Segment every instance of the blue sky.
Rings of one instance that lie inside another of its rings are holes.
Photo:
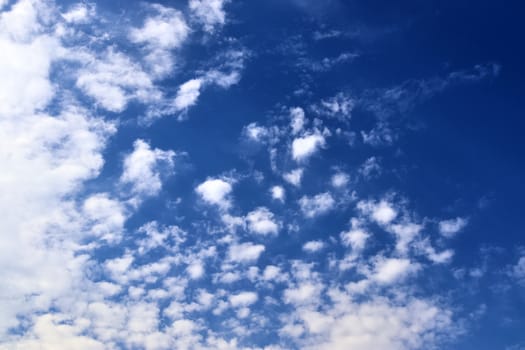
[[[243,0],[103,1],[0,0],[0,282],[0,349],[172,349],[285,350],[302,349],[405,350],[428,349],[524,350],[525,342],[525,242],[523,238],[524,155],[522,94],[524,90],[521,3],[488,1],[441,1]]]

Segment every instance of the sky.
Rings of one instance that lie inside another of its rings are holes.
[[[355,0],[174,0],[144,1],[0,0],[0,349],[81,350],[121,349],[242,350],[418,350],[525,350],[525,260],[523,103],[524,79],[523,6],[519,1]]]

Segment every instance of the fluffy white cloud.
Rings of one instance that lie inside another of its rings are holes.
[[[135,99],[143,103],[147,103],[156,101],[160,102],[162,98],[161,92],[154,86],[152,77],[145,72],[140,66],[131,60],[131,58],[113,49],[108,49],[101,58],[91,57],[83,58],[86,62],[86,66],[79,71],[76,85],[86,94],[94,99],[100,106],[109,111],[114,112],[122,112],[127,106],[130,100]]]
[[[302,248],[304,251],[313,253],[321,250],[325,247],[325,243],[323,241],[317,240],[313,240],[315,241],[310,241],[305,243]]]
[[[144,59],[154,76],[158,77],[162,77],[171,72],[174,64],[173,50],[179,48],[185,42],[188,37],[190,30],[184,19],[182,13],[174,9],[165,7],[157,4],[150,7],[157,13],[147,18],[141,28],[131,28],[129,35],[130,41],[137,44],[143,45],[146,54]]]
[[[86,199],[83,205],[83,209],[82,211],[85,217],[90,223],[90,232],[99,239],[106,240],[110,242],[114,242],[119,241],[123,232],[125,220],[127,219],[126,215],[126,211],[124,207],[119,201],[109,198],[107,194],[96,194]]]
[[[273,186],[270,190],[270,192],[272,196],[273,199],[278,200],[282,202],[284,202],[285,198],[285,191],[283,187],[281,186]]]
[[[62,14],[62,16],[66,22],[71,23],[88,23],[91,18],[95,16],[96,12],[94,5],[86,4],[75,4],[66,12]]]
[[[247,214],[246,218],[248,226],[249,231],[257,234],[266,235],[271,234],[275,235],[278,234],[279,228],[279,224],[274,218],[274,214],[265,207],[261,207]]]
[[[177,92],[176,97],[174,101],[174,106],[177,111],[183,111],[196,104],[197,101],[200,94],[200,90],[202,86],[202,79],[191,79],[180,86]]]
[[[354,252],[358,252],[362,251],[365,247],[366,243],[370,236],[367,232],[359,228],[353,228],[349,231],[345,231],[340,234],[341,240],[344,245],[351,247]]]
[[[224,10],[224,5],[230,1],[228,0],[189,0],[189,7],[196,19],[204,25],[204,29],[209,32],[213,31],[217,26],[225,25],[226,19],[226,14]]]
[[[407,253],[409,248],[409,244],[419,235],[423,227],[421,225],[409,222],[406,223],[390,225],[387,229],[391,232],[396,236],[396,249],[401,253]]]
[[[139,139],[134,142],[134,150],[124,158],[124,167],[123,172],[120,178],[120,183],[131,186],[131,192],[139,198],[146,196],[152,196],[158,194],[162,187],[161,172],[163,169],[169,175],[173,169],[173,159],[176,154],[172,151],[165,151],[158,149],[151,149],[150,145],[144,141]]]
[[[335,188],[341,188],[346,186],[350,180],[350,178],[348,174],[341,172],[337,172],[339,173],[334,174],[331,179],[331,185]]]
[[[519,260],[516,265],[513,266],[511,270],[511,276],[512,276],[517,279],[520,283],[525,284],[525,256],[524,256],[519,259]]]
[[[211,178],[197,186],[196,191],[201,197],[204,201],[210,204],[216,205],[223,209],[227,209],[231,206],[231,202],[228,197],[232,190],[232,185],[228,182],[222,179],[215,179]]]
[[[130,30],[129,37],[131,41],[135,43],[151,45],[157,47],[171,49],[179,47],[187,37],[189,33],[189,28],[187,25],[181,12],[171,8],[168,8],[157,4],[152,6],[157,13],[157,15],[147,18],[141,28],[133,28]]]
[[[253,304],[258,301],[258,297],[257,293],[253,292],[240,292],[229,297],[230,304],[234,307],[242,307],[249,306]]]
[[[306,160],[320,149],[320,148],[325,147],[326,143],[324,136],[317,134],[312,134],[302,137],[294,139],[292,143],[292,155],[293,159],[300,162]]]
[[[441,234],[445,237],[450,238],[454,236],[458,233],[465,228],[468,223],[468,219],[467,219],[459,217],[458,218],[440,221],[439,224],[439,230]]]
[[[368,179],[375,175],[380,174],[381,172],[381,167],[379,163],[379,161],[377,157],[370,157],[361,165],[359,169],[359,173],[366,179]]]
[[[285,303],[292,304],[300,305],[305,304],[316,303],[319,296],[322,290],[322,286],[318,284],[308,282],[304,282],[297,286],[286,289],[283,294],[283,300]]]
[[[267,136],[269,132],[267,128],[260,126],[256,123],[251,123],[244,128],[244,133],[249,139],[257,142],[261,142]]]
[[[301,167],[297,169],[293,170],[290,172],[284,174],[283,176],[284,180],[293,185],[297,187],[299,187],[300,186],[304,171]]]
[[[263,280],[270,281],[277,280],[282,273],[281,269],[278,266],[270,265],[264,269],[263,274],[262,276]]]
[[[187,267],[187,271],[189,275],[192,279],[199,279],[203,277],[205,273],[205,270],[203,265],[201,261],[196,261]]]
[[[243,263],[256,261],[259,257],[265,250],[264,245],[259,244],[255,244],[247,242],[247,243],[234,244],[229,247],[228,254],[228,259],[232,261],[237,262]]]
[[[7,342],[7,330],[18,327],[21,318],[37,322],[32,316],[37,311],[42,315],[57,301],[84,285],[84,272],[88,264],[87,248],[80,252],[82,245],[93,241],[93,236],[100,235],[108,238],[106,229],[117,232],[121,229],[122,217],[117,204],[108,216],[95,205],[87,208],[92,217],[84,219],[81,207],[83,183],[96,177],[104,164],[102,155],[107,139],[115,130],[114,125],[93,116],[74,101],[67,100],[51,112],[43,112],[54,97],[61,97],[50,77],[51,65],[61,59],[64,48],[58,39],[48,35],[39,19],[50,11],[46,4],[38,1],[20,1],[0,14],[0,48],[3,52],[0,58],[0,160],[2,167],[0,178],[0,210],[4,216],[0,238],[0,279],[4,280],[0,298],[0,338]],[[91,345],[76,336],[77,329],[64,329],[64,342],[85,344],[87,349]],[[56,334],[49,331],[50,337],[40,343],[32,342],[34,347],[43,344],[49,348],[57,341]]]
[[[290,109],[290,118],[291,116],[290,126],[292,130],[292,134],[295,135],[299,133],[303,130],[305,123],[305,114],[303,109],[299,107],[295,107],[295,108]]]
[[[374,273],[372,278],[376,281],[381,284],[392,284],[402,280],[412,273],[418,271],[418,266],[414,264],[408,259],[388,258],[390,259],[379,259],[376,264]]]
[[[370,201],[362,201],[358,202],[357,207],[360,211],[369,216],[371,219],[379,224],[384,225],[388,224],[392,221],[397,217],[397,212],[391,203],[385,200],[382,200],[378,202]]]
[[[304,196],[299,199],[299,203],[301,210],[306,217],[311,218],[319,215],[324,214],[333,209],[335,205],[335,201],[330,193],[326,192],[324,193],[318,194],[312,197]]]
[[[379,298],[364,303],[337,302],[332,309],[324,313],[313,311],[305,312],[301,315],[309,336],[302,335],[297,338],[302,339],[303,349],[312,350],[342,350],[346,349],[363,350],[379,350],[383,349],[402,350],[414,350],[434,345],[440,336],[450,331],[452,321],[450,312],[423,300],[413,299],[402,305],[394,304]]]

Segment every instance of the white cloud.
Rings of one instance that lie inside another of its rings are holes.
[[[304,251],[313,253],[321,250],[325,247],[325,243],[323,241],[317,240],[313,240],[315,241],[310,241],[305,243],[302,248]]]
[[[54,82],[50,80],[50,68],[60,59],[64,49],[59,40],[49,35],[40,22],[40,17],[49,14],[47,4],[34,1],[20,1],[0,14],[0,76],[0,161],[2,168],[0,179],[0,210],[4,216],[0,241],[0,279],[4,281],[0,299],[0,338],[6,340],[8,329],[17,328],[22,318],[31,322],[34,312],[44,313],[54,302],[71,293],[84,284],[84,274],[89,258],[79,247],[93,241],[93,228],[82,216],[81,209],[83,182],[96,178],[104,163],[102,153],[108,137],[115,131],[114,125],[92,116],[74,101],[66,100],[50,112],[43,111],[55,97],[62,97]],[[120,228],[118,217],[95,215],[97,224]],[[64,339],[75,337],[75,329],[68,333],[64,328]]]
[[[292,130],[292,134],[295,135],[299,133],[303,130],[305,123],[305,114],[303,109],[299,107],[295,107],[295,108],[290,109],[290,118],[291,116],[290,126]]]
[[[302,168],[299,168],[284,174],[283,176],[284,180],[293,185],[297,187],[299,187],[300,186],[304,171]]]
[[[280,275],[282,275],[282,271],[281,270],[278,266],[270,265],[264,269],[262,278],[267,281],[271,281],[278,280]]]
[[[28,42],[12,41],[11,36],[19,36],[17,22],[11,17],[21,4],[16,4],[11,12],[2,12],[0,19],[0,49],[2,53],[0,57],[0,73],[2,80],[0,87],[0,116],[13,116],[21,114],[29,114],[46,106],[56,92],[48,76],[51,65],[60,49],[59,43],[53,38],[45,35],[39,36]],[[20,23],[28,28],[32,28],[32,24]]]
[[[513,266],[511,270],[511,276],[512,276],[517,279],[520,283],[525,284],[525,256],[524,256],[519,259],[519,260],[516,265]]]
[[[311,134],[306,136],[294,139],[292,143],[292,155],[293,159],[299,162],[307,160],[311,156],[315,153],[321,148],[325,147],[326,142],[324,137],[319,134]]]
[[[162,98],[162,94],[154,85],[151,77],[137,64],[129,57],[112,49],[108,49],[104,54],[101,59],[90,57],[86,58],[86,66],[79,71],[76,85],[86,94],[94,99],[100,106],[109,111],[114,112],[122,112],[127,106],[130,100],[135,99],[143,103],[155,102],[160,102]]]
[[[69,8],[67,12],[63,13],[62,16],[66,22],[71,23],[88,23],[91,18],[95,16],[96,12],[94,5],[86,4],[76,4]]]
[[[442,264],[449,263],[452,259],[454,255],[454,251],[450,249],[443,250],[443,251],[438,253],[431,245],[428,239],[426,239],[417,243],[416,247],[431,261],[436,264]]]
[[[230,1],[228,0],[189,0],[189,7],[196,19],[204,25],[204,29],[209,32],[212,32],[216,27],[224,25],[226,21],[226,14],[224,10],[224,5]]]
[[[353,228],[349,231],[341,232],[341,239],[342,243],[346,246],[350,246],[354,252],[358,252],[362,251],[365,247],[366,243],[370,236],[367,232],[359,228]]]
[[[154,76],[159,77],[163,77],[172,71],[174,64],[174,57],[172,51],[182,46],[188,37],[190,30],[184,19],[182,13],[174,9],[165,7],[157,4],[150,7],[156,12],[156,15],[148,17],[141,28],[131,28],[129,32],[129,38],[132,43],[143,45],[146,53],[144,59]]]
[[[408,259],[391,258],[387,259],[382,259],[378,260],[375,266],[375,270],[373,276],[374,280],[381,284],[392,284],[401,281],[405,278],[412,273],[417,271],[418,267],[414,264]]]
[[[141,28],[131,28],[129,36],[131,41],[135,43],[153,45],[151,46],[169,49],[178,48],[185,40],[189,33],[189,28],[186,23],[183,16],[179,11],[156,4],[157,5],[152,6],[158,13],[156,16],[148,17]]]
[[[256,123],[251,123],[244,128],[244,133],[249,139],[254,141],[259,142],[263,141],[265,137],[267,137],[269,132],[267,128],[260,126]]]
[[[358,202],[357,207],[360,211],[369,216],[371,219],[379,224],[384,225],[388,224],[392,221],[397,217],[397,212],[391,203],[385,200],[382,200],[378,202],[370,201],[362,201]]]
[[[331,179],[331,185],[335,188],[341,188],[346,186],[350,180],[350,178],[348,174],[341,172],[337,172],[339,173],[334,174]]]
[[[253,304],[258,301],[258,297],[257,293],[253,292],[240,292],[229,297],[230,304],[234,307],[244,307],[249,306]]]
[[[222,209],[227,209],[231,206],[231,202],[229,196],[232,190],[232,185],[228,182],[222,179],[215,179],[211,178],[197,186],[196,191],[201,197],[207,203],[219,206]]]
[[[285,198],[285,191],[283,187],[281,186],[273,186],[270,190],[270,192],[272,196],[273,199],[278,200],[282,202],[284,202]]]
[[[119,241],[123,232],[125,220],[127,219],[125,209],[121,203],[108,197],[107,194],[98,194],[90,197],[85,200],[82,211],[85,216],[86,220],[90,221],[91,226],[90,231],[97,238],[111,242]]]
[[[89,328],[87,322],[68,322],[67,317],[59,315],[52,315],[46,314],[36,318],[34,324],[32,331],[33,335],[33,339],[22,340],[14,344],[4,344],[8,348],[13,349],[44,350],[80,349],[93,350],[102,350],[106,348],[103,343],[84,335]]]
[[[439,224],[439,230],[441,234],[445,237],[449,238],[453,237],[458,233],[465,228],[468,223],[468,219],[467,219],[459,217],[458,218],[440,221]]]
[[[321,286],[313,283],[305,282],[294,288],[289,288],[284,291],[283,296],[283,300],[285,303],[298,305],[305,304],[315,303],[321,292]]]
[[[329,192],[325,192],[312,197],[304,196],[299,199],[299,203],[301,210],[306,217],[311,218],[319,215],[324,214],[331,210],[335,205],[335,201]]]
[[[201,261],[196,261],[187,267],[187,271],[191,279],[199,279],[203,277],[205,273],[205,270],[203,265]]]
[[[370,157],[361,165],[359,169],[359,173],[366,179],[368,179],[375,175],[377,175],[381,173],[381,166],[380,166],[378,158],[374,157]]]
[[[124,158],[124,167],[123,172],[120,178],[120,183],[131,186],[131,192],[140,199],[145,196],[152,196],[158,194],[162,187],[161,172],[163,169],[169,175],[173,169],[173,159],[176,154],[172,151],[165,151],[158,149],[151,149],[150,145],[144,141],[139,139],[134,142],[134,150]]]
[[[392,303],[379,299],[361,303],[343,302],[338,303],[326,313],[313,311],[307,312],[300,316],[308,331],[308,335],[301,335],[297,338],[303,340],[302,350],[343,350],[347,349],[358,350],[380,350],[384,349],[403,350],[413,350],[435,346],[440,337],[451,330],[452,321],[450,311],[423,300],[413,299],[402,305]]]
[[[229,247],[228,254],[228,259],[232,261],[237,262],[244,263],[257,261],[259,257],[265,250],[264,245],[250,243],[248,242],[246,243],[234,244]]]
[[[174,101],[174,106],[177,111],[183,111],[196,104],[200,94],[200,90],[202,86],[202,79],[191,79],[180,86],[177,93],[176,97]]]
[[[264,207],[260,207],[255,210],[247,214],[246,218],[248,225],[248,229],[252,232],[257,234],[266,235],[270,234],[277,235],[279,230],[279,224],[274,218],[274,214]]]
[[[313,106],[313,110],[322,115],[324,115],[337,118],[341,120],[349,120],[353,109],[355,104],[354,100],[349,96],[342,93],[338,93],[337,95],[331,98],[321,101],[320,105]],[[327,63],[326,68],[330,69],[334,62],[335,63],[341,62],[345,60],[354,58],[353,54],[343,54],[334,60],[327,60],[326,63]]]
[[[419,235],[423,227],[421,225],[409,222],[406,223],[391,225],[388,228],[389,231],[393,233],[396,237],[396,250],[403,254],[407,253],[409,248],[409,244]]]

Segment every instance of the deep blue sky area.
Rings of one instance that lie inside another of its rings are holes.
[[[524,122],[525,3],[519,1],[357,0],[170,0],[151,1],[0,0],[0,76],[0,184],[0,260],[0,311],[0,349],[86,349],[371,350],[525,350],[525,153]]]

